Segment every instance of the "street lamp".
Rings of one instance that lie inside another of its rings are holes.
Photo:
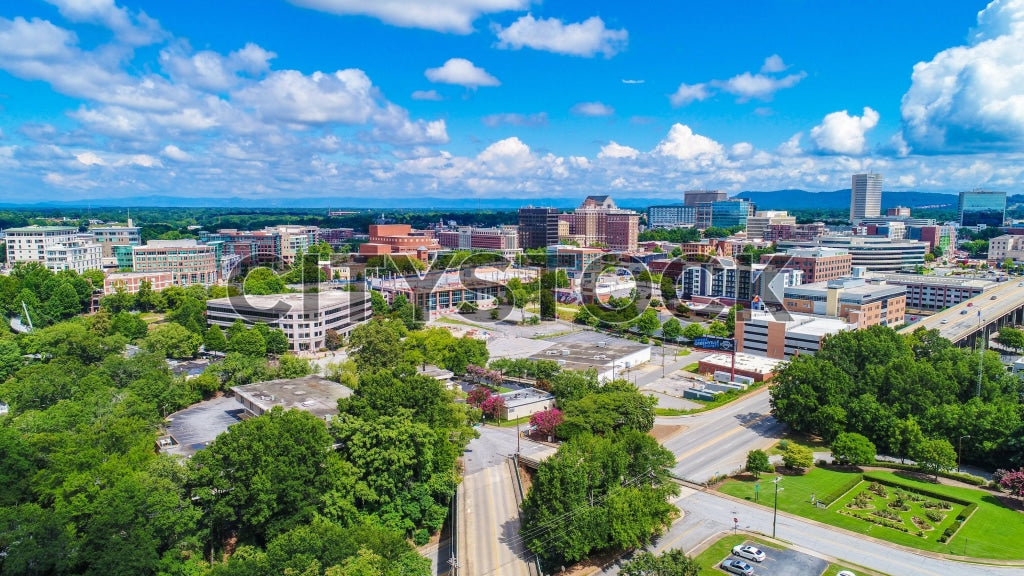
[[[773,525],[772,538],[774,539],[776,536],[776,527],[777,519],[778,501],[779,483],[781,480],[781,476],[777,476],[773,482],[775,485],[774,514],[773,512]]]
[[[961,472],[961,465],[962,443],[963,438],[971,438],[971,435],[964,435],[959,437],[958,443],[957,464],[957,473]]]

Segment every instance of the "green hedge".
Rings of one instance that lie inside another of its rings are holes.
[[[864,477],[863,475],[856,475],[843,485],[835,490],[819,501],[826,505],[826,507],[829,506],[845,494],[851,490],[863,481]]]
[[[940,471],[938,476],[959,481],[977,486],[984,486],[988,483],[985,479],[969,474],[964,473]],[[885,467],[899,470],[914,471],[921,471],[921,468],[917,466],[886,461],[876,461],[876,465],[880,467]],[[928,473],[932,473],[930,470]]]
[[[932,491],[927,489],[909,485],[892,480],[871,472],[863,474],[864,480],[876,482],[880,484],[902,489],[911,492],[937,499],[952,502],[967,507],[973,506],[978,507],[974,503],[951,496]]]

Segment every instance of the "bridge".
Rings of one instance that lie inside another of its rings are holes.
[[[962,347],[974,347],[980,335],[990,336],[1003,327],[1024,324],[1024,282],[1006,281],[978,296],[937,313],[899,330],[899,334],[910,334],[918,328],[937,329],[941,336]]]

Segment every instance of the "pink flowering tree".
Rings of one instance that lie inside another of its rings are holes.
[[[1008,471],[1003,474],[999,482],[1001,486],[1007,490],[1012,495],[1019,497],[1024,498],[1024,467],[1015,471]]]
[[[490,395],[482,403],[480,407],[484,415],[495,419],[499,419],[505,406],[505,400],[503,396],[497,395]]]
[[[550,409],[533,414],[530,419],[530,425],[540,434],[544,436],[549,436],[553,435],[555,430],[563,421],[563,413],[555,407]]]
[[[485,386],[477,386],[470,391],[467,396],[467,403],[476,408],[482,408],[483,403],[492,396],[491,390]]]

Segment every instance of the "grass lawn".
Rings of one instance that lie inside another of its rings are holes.
[[[691,350],[687,348],[681,348],[676,354],[677,357],[688,356],[691,352]]]
[[[499,422],[489,419],[485,420],[486,423],[493,426],[504,427],[515,427],[517,423],[523,426],[528,426],[530,418],[531,417],[527,416],[518,419],[508,420],[502,420]]]
[[[165,314],[161,313],[151,312],[141,313],[141,319],[148,324],[162,323],[165,319]]]
[[[793,432],[788,432],[784,438],[766,452],[770,455],[782,455],[783,451],[780,446],[784,442],[793,443],[809,449],[813,452],[818,451],[830,451],[829,445],[819,438],[813,438],[801,433]]]
[[[693,363],[691,364],[686,366],[682,369],[685,371],[693,373],[697,373],[697,371],[699,367],[699,363]]]
[[[691,413],[691,410],[684,409],[664,408],[656,407],[655,412],[656,416],[678,416],[685,415]]]
[[[881,477],[901,484],[912,490],[916,488],[966,502],[978,503],[978,509],[947,544],[935,541],[941,530],[927,532],[926,538],[880,526],[846,515],[840,515],[836,511],[855,496],[856,488],[826,509],[813,507],[811,503],[812,496],[823,498],[846,485],[857,475],[850,473],[814,468],[801,476],[784,476],[779,484],[778,503],[781,510],[848,530],[914,548],[955,555],[965,555],[977,558],[1004,559],[1024,559],[1024,514],[1005,507],[988,491],[946,486],[912,479],[889,472],[876,473]],[[730,480],[721,486],[721,492],[753,501],[757,482],[750,480]],[[773,477],[764,476],[760,481],[759,504],[771,506],[775,497]],[[947,519],[940,526],[945,527]]]

